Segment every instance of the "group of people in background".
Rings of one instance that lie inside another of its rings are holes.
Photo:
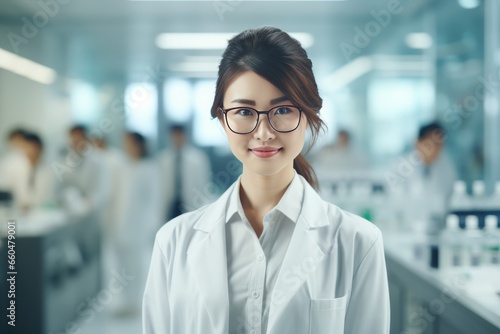
[[[146,138],[137,132],[127,132],[123,137],[122,150],[108,146],[105,138],[88,138],[86,126],[76,125],[69,130],[69,146],[62,151],[56,163],[44,159],[44,143],[38,134],[20,128],[11,131],[8,136],[9,150],[0,160],[0,191],[10,191],[20,214],[46,207],[62,206],[69,212],[76,214],[94,213],[102,228],[102,246],[104,262],[104,278],[113,268],[125,268],[137,277],[120,297],[118,313],[128,314],[138,311],[147,270],[148,259],[151,253],[154,235],[161,225],[184,212],[200,208],[200,202],[193,200],[211,180],[211,170],[208,156],[202,151],[188,144],[185,128],[179,125],[168,127],[169,148],[154,155],[150,152]],[[443,129],[437,122],[420,127],[414,150],[407,160],[416,160],[414,172],[404,177],[404,182],[400,183],[407,193],[431,200],[422,205],[432,211],[432,203],[439,210],[444,210],[456,176],[454,167],[442,152],[445,134]],[[350,132],[341,129],[334,144],[324,147],[312,162],[319,173],[350,172],[369,168],[367,156],[352,146]]]
[[[60,207],[71,215],[89,215],[98,220],[102,233],[103,278],[106,283],[113,270],[124,270],[135,278],[116,299],[113,307],[116,313],[126,315],[139,312],[140,304],[155,233],[167,221],[186,211],[198,208],[203,203],[191,201],[195,194],[201,192],[211,180],[211,170],[209,160],[206,154],[188,143],[184,126],[175,125],[168,128],[168,140],[170,147],[156,154],[151,154],[146,137],[136,132],[125,132],[122,141],[122,150],[109,146],[104,138],[90,138],[86,126],[76,125],[69,130],[69,144],[53,159],[44,158],[44,144],[40,136],[25,129],[19,128],[11,131],[8,136],[9,151],[0,158],[0,191],[10,192],[16,213],[20,215],[29,214],[36,215],[36,211]]]

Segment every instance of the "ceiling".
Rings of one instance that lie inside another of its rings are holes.
[[[265,25],[273,25],[290,32],[308,32],[314,36],[315,43],[308,51],[315,64],[327,72],[342,65],[347,61],[339,46],[342,41],[352,43],[355,33],[354,28],[365,24],[373,19],[371,11],[379,11],[387,8],[388,0],[310,1],[139,1],[115,0],[58,0],[60,4],[44,31],[60,52],[58,60],[43,59],[39,60],[56,67],[59,72],[72,77],[85,77],[99,81],[128,79],[144,75],[149,67],[166,69],[186,56],[220,56],[222,50],[161,50],[154,45],[155,36],[163,32],[237,32],[247,28]],[[1,0],[0,5],[0,22],[18,25],[23,24],[22,17],[32,18],[41,8],[38,0]],[[404,10],[396,19],[403,20],[417,14],[430,0],[404,2]],[[47,52],[35,52],[27,57],[36,57]],[[38,48],[48,47],[42,43]],[[390,25],[387,30],[395,28]]]

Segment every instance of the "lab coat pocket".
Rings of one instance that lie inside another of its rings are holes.
[[[311,299],[310,310],[310,327],[309,332],[310,334],[333,333],[343,333],[344,329],[344,325],[346,305],[348,294],[342,297],[333,299]]]

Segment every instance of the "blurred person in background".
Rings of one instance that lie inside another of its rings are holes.
[[[159,169],[156,162],[149,157],[146,139],[141,134],[134,132],[129,132],[124,135],[123,144],[127,157],[124,163],[118,190],[118,208],[115,219],[116,223],[115,237],[119,271],[125,270],[127,274],[135,277],[119,295],[114,310],[115,314],[121,316],[135,315],[140,310],[141,298],[146,280],[148,263],[151,254],[154,237],[162,219],[160,201]]]
[[[169,127],[169,140],[171,143],[171,148],[160,152],[157,157],[161,167],[161,180],[163,191],[163,202],[166,221],[176,217],[185,212],[194,210],[209,202],[211,199],[207,193],[207,188],[211,181],[211,169],[208,157],[203,151],[189,144],[187,140],[186,129],[181,125],[173,125]]]
[[[10,131],[8,137],[8,149],[4,156],[0,157],[0,190],[10,192],[13,198],[14,203],[12,204],[17,208],[21,208],[23,202],[25,202],[28,195],[26,192],[26,186],[28,179],[30,168],[30,162],[25,153],[25,134],[28,132],[22,128],[17,128]]]
[[[345,128],[338,131],[337,137],[333,144],[327,145],[320,150],[312,160],[313,165],[317,168],[318,174],[325,173],[339,175],[344,175],[356,171],[362,170],[368,167],[368,162],[367,155],[353,147],[351,139],[351,135]]]
[[[87,135],[87,128],[83,125],[75,125],[69,130],[70,143],[70,147],[62,151],[61,162],[65,166],[60,173],[60,181],[57,192],[60,199],[70,212],[81,213],[92,213],[100,217],[106,202],[107,190],[106,192],[105,172],[104,167],[97,150]]]
[[[123,178],[122,177],[123,167],[126,161],[125,155],[118,149],[109,146],[106,139],[102,137],[92,139],[96,149],[96,154],[102,165],[104,175],[103,179],[104,181],[103,189],[105,192],[105,207],[102,213],[103,233],[108,236],[113,228],[111,224],[116,224],[114,218],[118,209],[117,208],[119,193],[119,185]]]
[[[416,151],[421,159],[422,163],[417,170],[419,176],[425,184],[425,188],[430,191],[439,191],[446,199],[452,192],[453,184],[457,177],[456,169],[447,155],[443,151],[443,147],[445,139],[445,130],[439,123],[434,122],[423,126],[419,130],[416,145]]]
[[[44,151],[44,146],[40,137],[34,133],[25,133],[24,140],[24,150],[30,164],[25,193],[26,197],[21,205],[25,210],[29,210],[39,208],[45,205],[49,205],[55,201],[55,180],[54,175],[50,167],[44,159],[43,155]]]
[[[102,163],[105,176],[103,178],[105,184],[103,187],[106,193],[105,197],[106,201],[100,220],[102,224],[101,229],[102,235],[101,244],[102,254],[103,282],[107,282],[111,279],[112,269],[118,267],[117,252],[117,242],[116,237],[120,216],[119,214],[120,184],[124,180],[123,175],[126,158],[122,151],[116,148],[109,146],[107,140],[103,137],[96,137],[92,139],[96,148],[96,153]]]
[[[420,127],[414,150],[407,156],[399,160],[399,163],[392,167],[392,171],[389,188],[396,192],[399,198],[405,198],[413,203],[400,204],[407,212],[407,223],[411,224],[410,229],[431,233],[437,233],[444,225],[444,217],[446,213],[449,200],[457,175],[455,167],[443,150],[446,139],[444,128],[437,122],[432,122]]]

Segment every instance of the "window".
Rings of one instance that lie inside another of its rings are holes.
[[[125,95],[126,126],[127,130],[136,131],[147,137],[151,137],[156,138],[157,134],[157,91],[155,86],[149,83],[132,83],[126,88]]]
[[[212,105],[215,92],[215,80],[203,80],[197,82],[194,87],[194,95],[191,97],[194,102],[194,108],[195,114],[193,122],[193,132],[195,144],[201,146],[216,146],[227,145],[226,136],[222,127],[217,119],[212,119],[210,113],[210,109]]]
[[[167,119],[173,123],[184,123],[188,121],[192,115],[192,105],[191,101],[193,100],[191,83],[187,80],[175,78],[176,79],[170,79],[165,82],[164,89],[164,107]]]

